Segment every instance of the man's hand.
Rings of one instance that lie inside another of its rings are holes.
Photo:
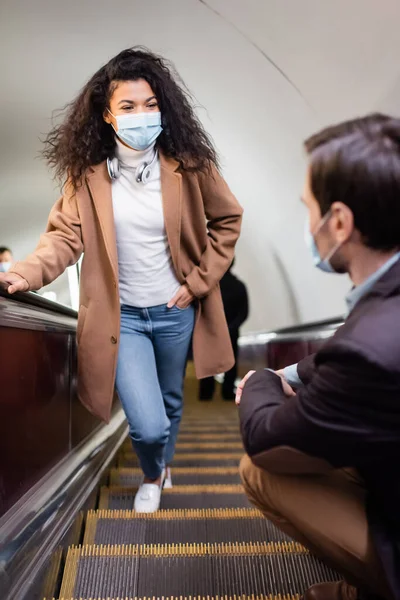
[[[247,373],[243,379],[242,379],[237,388],[235,400],[236,405],[239,405],[240,403],[244,387],[249,378],[257,371],[253,370]]]
[[[19,275],[12,273],[0,273],[0,287],[6,290],[9,294],[13,294],[16,292],[24,292],[29,289],[29,285],[27,281]]]
[[[285,378],[284,374],[284,370],[279,370],[274,372],[281,378],[283,391],[287,397],[291,397],[296,396],[296,394],[292,387],[289,385]]]
[[[283,392],[288,397],[292,397],[296,395],[295,391],[292,388],[287,382],[285,378],[282,370],[279,370],[274,373],[279,376],[281,380]],[[249,371],[239,384],[237,389],[235,401],[237,406],[239,405],[245,385],[248,380],[256,371],[252,370],[253,371]]]
[[[167,306],[169,308],[176,306],[181,309],[187,308],[193,301],[195,297],[190,290],[188,286],[184,283],[179,289],[173,298],[169,302]]]

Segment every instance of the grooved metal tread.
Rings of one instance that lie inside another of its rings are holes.
[[[245,494],[241,485],[182,485],[175,486],[171,489],[164,489],[161,496],[161,509],[175,508],[179,509],[186,508],[195,508],[199,509],[210,508],[219,508],[250,507],[250,504]],[[128,510],[132,509],[134,498],[137,488],[109,486],[101,488],[99,504],[99,509]]]
[[[87,518],[84,541],[84,545],[97,544],[172,544],[203,543],[262,542],[266,540],[274,542],[291,540],[262,515],[258,510],[251,508],[234,508],[232,509],[210,509],[162,510],[149,514],[138,514],[133,511],[109,510],[89,511]]]
[[[244,452],[243,451],[236,452],[204,453],[176,453],[173,460],[172,467],[177,466],[196,467],[201,465],[216,466],[237,466],[242,458]],[[132,453],[120,454],[117,461],[117,467],[129,467],[138,465],[138,460],[136,455]]]
[[[189,467],[174,467],[172,475],[174,485],[194,485],[205,484],[209,485],[216,484],[241,484],[238,467],[205,467],[201,468]],[[109,481],[111,486],[128,487],[135,487],[141,484],[143,476],[142,470],[135,468],[121,468],[111,468]]]
[[[191,441],[195,437],[196,440],[213,442],[211,441],[222,442],[236,441],[240,442],[242,439],[239,430],[238,431],[226,432],[208,432],[194,434],[189,432],[180,432],[178,436],[178,442],[185,441]]]
[[[225,448],[243,448],[242,439],[239,432],[211,433],[192,433],[180,433],[176,445],[177,450],[187,447],[186,444],[192,444],[191,448],[197,448],[206,444],[217,444],[219,448],[223,444]],[[120,451],[124,454],[132,451],[132,442],[130,438],[127,438],[121,447]]]
[[[64,580],[60,595],[64,599],[76,598],[81,600],[135,597],[142,598],[159,598],[167,596],[205,597],[212,589],[215,596],[251,596],[287,594],[295,596],[317,581],[336,581],[337,575],[310,554],[301,546],[293,542],[278,543],[157,545],[100,546],[71,547],[67,556]]]

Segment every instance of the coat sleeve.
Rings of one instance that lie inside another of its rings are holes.
[[[213,168],[211,173],[199,173],[198,178],[203,200],[205,215],[208,221],[208,238],[207,245],[202,255],[199,265],[195,266],[186,278],[186,282],[193,294],[199,298],[207,295],[219,282],[233,260],[235,245],[240,233],[243,210],[216,168]]]
[[[41,237],[37,249],[23,261],[15,263],[11,272],[20,275],[28,282],[30,290],[37,290],[53,281],[64,272],[67,267],[77,262],[83,251],[83,245],[79,213],[75,193],[67,185],[61,198],[56,202],[51,211],[48,220],[46,231]]]
[[[312,456],[325,460],[335,467],[357,467],[382,455],[386,450],[389,458],[393,453],[393,447],[390,443],[390,412],[385,412],[384,406],[395,405],[398,388],[392,376],[354,351],[348,350],[337,354],[333,352],[316,369],[310,384],[300,389],[294,398],[285,398],[279,377],[270,371],[257,372],[248,381],[244,389],[240,406],[241,431],[247,453],[252,457],[275,448],[290,447]]]
[[[297,363],[297,373],[303,385],[308,385],[311,381],[314,374],[316,370],[315,361],[315,353],[306,357]]]

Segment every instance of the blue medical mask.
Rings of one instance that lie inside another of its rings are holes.
[[[127,145],[134,150],[141,151],[145,150],[153,144],[162,131],[161,122],[161,112],[150,113],[144,112],[133,114],[115,116],[107,109],[116,120],[118,129],[113,126],[117,136]]]
[[[312,234],[310,230],[310,226],[309,217],[307,217],[305,224],[305,230],[304,235],[306,244],[310,250],[313,258],[314,266],[315,266],[322,271],[328,273],[336,273],[335,269],[331,266],[330,260],[342,244],[342,242],[338,242],[328,254],[325,258],[322,258],[315,241],[315,236],[331,216],[331,212],[328,212],[320,222],[315,232]]]
[[[10,262],[0,262],[0,272],[5,273],[9,271],[12,265],[12,263]]]

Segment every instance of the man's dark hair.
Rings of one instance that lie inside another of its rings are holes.
[[[321,214],[325,216],[334,202],[341,201],[353,211],[355,226],[362,236],[366,246],[382,251],[400,248],[400,120],[381,114],[372,114],[365,117],[347,121],[325,129],[305,140],[305,147],[311,158],[310,181],[311,189],[321,209]]]
[[[0,246],[0,254],[2,254],[6,252],[10,252],[8,253],[12,254],[11,250],[7,247],[3,246]]]

